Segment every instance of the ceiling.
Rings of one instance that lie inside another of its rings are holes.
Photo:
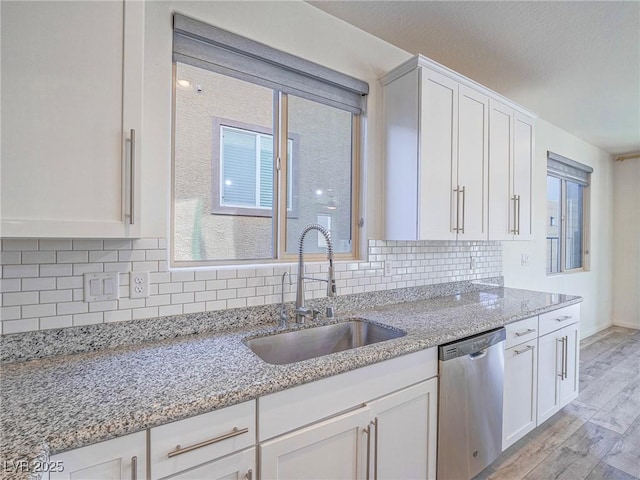
[[[344,1],[322,0],[308,3],[412,54],[420,53],[496,91],[535,112],[546,121],[612,154],[619,154],[640,151],[640,1],[384,1]]]

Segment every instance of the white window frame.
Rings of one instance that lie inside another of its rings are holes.
[[[593,170],[592,168],[548,151],[548,160],[547,177],[557,178],[560,182],[560,209],[558,246],[559,254],[559,270],[554,272],[547,271],[545,275],[550,276],[589,271],[590,245],[590,177]],[[568,244],[566,223],[568,212],[567,189],[567,181],[576,184],[582,189],[582,250],[581,267],[567,269],[566,265]],[[580,179],[576,178],[573,173],[579,174]],[[548,266],[552,258],[547,258]],[[547,247],[547,256],[550,250]]]

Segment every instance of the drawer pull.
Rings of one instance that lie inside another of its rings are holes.
[[[515,336],[519,337],[522,336],[532,333],[536,331],[535,329],[527,329],[526,331],[520,332],[514,332]]]
[[[534,346],[528,345],[527,347],[521,350],[514,350],[515,355],[519,355],[524,353],[535,348]]]
[[[563,322],[567,320],[572,318],[573,317],[569,315],[565,315],[565,316],[554,319],[559,322]]]
[[[232,431],[228,433],[193,445],[183,448],[179,445],[176,446],[176,450],[169,452],[167,456],[169,458],[201,448],[224,440],[247,433],[248,433],[249,429],[248,428],[238,429],[236,426]]]
[[[253,474],[252,469],[249,469],[246,474],[245,477],[246,480],[252,480],[253,476]]]

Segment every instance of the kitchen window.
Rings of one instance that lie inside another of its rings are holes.
[[[548,152],[547,169],[547,234],[546,238],[547,260],[547,274],[588,270],[588,257],[589,251],[588,218],[589,184],[592,168],[552,152]]]
[[[296,260],[299,234],[307,224],[321,222],[330,225],[336,258],[357,259],[358,231],[359,144],[361,116],[368,87],[364,82],[181,15],[174,14],[174,148],[173,161],[172,266],[262,263]],[[326,247],[320,237],[305,244],[305,250],[322,256]]]

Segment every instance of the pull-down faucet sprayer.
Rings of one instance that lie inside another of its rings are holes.
[[[303,324],[308,315],[313,313],[311,309],[305,307],[304,282],[305,279],[316,280],[327,282],[327,297],[333,297],[337,295],[333,262],[333,248],[329,232],[322,226],[318,224],[308,224],[302,231],[299,240],[298,272],[297,281],[296,306],[295,310],[296,318],[296,323]],[[316,230],[324,236],[327,246],[327,258],[329,262],[328,278],[326,280],[313,277],[305,277],[304,272],[304,239],[307,233],[312,230]]]

